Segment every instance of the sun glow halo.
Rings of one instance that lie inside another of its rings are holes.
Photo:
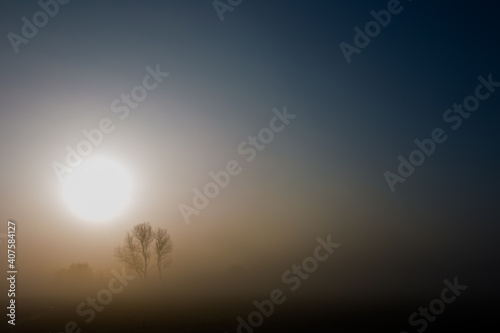
[[[64,182],[63,196],[66,203],[71,210],[80,217],[85,220],[98,221],[107,220],[117,216],[126,208],[130,201],[132,190],[132,183],[131,178],[127,171],[119,163],[107,158],[92,158],[84,161]]]

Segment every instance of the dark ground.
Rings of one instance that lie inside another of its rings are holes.
[[[226,300],[203,305],[195,304],[157,304],[153,306],[146,301],[114,301],[101,312],[97,314],[95,319],[87,325],[74,311],[79,301],[72,302],[50,301],[51,306],[47,307],[47,300],[30,300],[27,306],[22,306],[18,314],[18,323],[14,331],[9,327],[8,332],[63,332],[66,321],[76,320],[83,332],[237,332],[237,316],[245,317],[254,310],[252,303]],[[323,332],[327,330],[334,332],[417,332],[416,328],[409,325],[408,317],[422,305],[427,305],[429,301],[412,304],[376,304],[370,305],[339,303],[308,304],[291,300],[284,304],[277,306],[274,313],[259,327],[255,328],[253,332]],[[430,323],[425,332],[491,332],[495,331],[499,308],[495,300],[483,300],[475,298],[473,293],[461,295],[454,303],[447,306],[443,314],[439,315],[434,323]],[[27,300],[19,300],[20,303]]]

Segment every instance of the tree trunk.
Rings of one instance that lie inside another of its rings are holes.
[[[162,278],[161,267],[160,263],[161,265],[160,260],[157,265],[158,269],[159,277],[161,282],[163,281]]]

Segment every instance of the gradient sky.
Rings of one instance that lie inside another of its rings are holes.
[[[97,267],[113,264],[112,252],[132,225],[145,221],[170,229],[175,245],[172,277],[219,275],[233,262],[241,265],[264,285],[272,287],[286,268],[308,255],[318,236],[330,235],[343,246],[334,262],[329,262],[303,295],[345,293],[351,297],[413,295],[451,275],[465,274],[481,290],[499,290],[495,280],[479,274],[498,262],[499,205],[499,148],[500,92],[494,94],[456,131],[446,130],[450,138],[392,194],[382,174],[387,170],[395,172],[400,154],[406,156],[415,148],[412,140],[428,138],[435,127],[445,127],[442,117],[445,110],[474,92],[479,74],[500,80],[497,12],[493,3],[482,1],[402,2],[404,10],[348,65],[338,43],[353,42],[355,26],[362,26],[371,19],[369,12],[386,8],[387,2],[353,1],[309,4],[303,1],[271,2],[246,0],[220,21],[210,1],[84,1],[72,0],[16,55],[6,37],[0,45],[2,67],[0,83],[1,221],[13,218],[19,222],[20,262],[26,272],[45,275],[74,261],[87,261]],[[133,202],[120,217],[102,224],[89,224],[72,215],[61,199],[61,186],[51,169],[51,162],[64,160],[66,144],[74,147],[83,137],[80,132],[95,127],[103,117],[112,118],[117,127],[92,154],[112,157],[129,169],[136,183]],[[236,150],[237,145],[267,125],[274,109],[285,107],[298,117],[251,163],[243,164],[243,172],[188,226],[183,220],[177,205],[191,200],[193,187],[202,187],[209,179],[208,172],[221,170],[230,159],[243,160]],[[142,82],[146,66],[157,66],[171,75],[122,122],[111,111],[111,102]],[[29,17],[39,10],[36,2],[3,1],[0,7],[0,31],[19,33],[24,15]]]

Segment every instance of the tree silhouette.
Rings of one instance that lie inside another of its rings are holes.
[[[162,270],[166,268],[170,264],[171,260],[170,254],[173,250],[173,246],[170,235],[168,234],[167,229],[157,228],[156,227],[154,235],[155,240],[154,247],[155,252],[157,261],[157,266],[159,277],[161,281],[163,280],[162,275]]]
[[[122,246],[118,246],[115,250],[115,255],[119,261],[125,264],[124,265],[136,272],[138,276],[142,279],[144,279],[143,266],[143,260],[140,254],[138,242],[135,238],[133,234],[129,231],[126,235]]]
[[[162,279],[161,271],[167,267],[170,262],[170,257],[169,255],[173,248],[171,238],[166,229],[158,228],[154,229],[148,221],[140,224],[135,225],[132,230],[127,232],[123,244],[115,249],[115,255],[118,260],[123,263],[132,270],[143,280],[147,280],[152,253],[151,247],[153,247],[154,254],[156,257],[156,264],[160,279]]]
[[[69,267],[69,269],[63,268],[58,271],[57,270],[56,276],[60,279],[88,279],[92,277],[92,269],[88,263],[72,263]]]

